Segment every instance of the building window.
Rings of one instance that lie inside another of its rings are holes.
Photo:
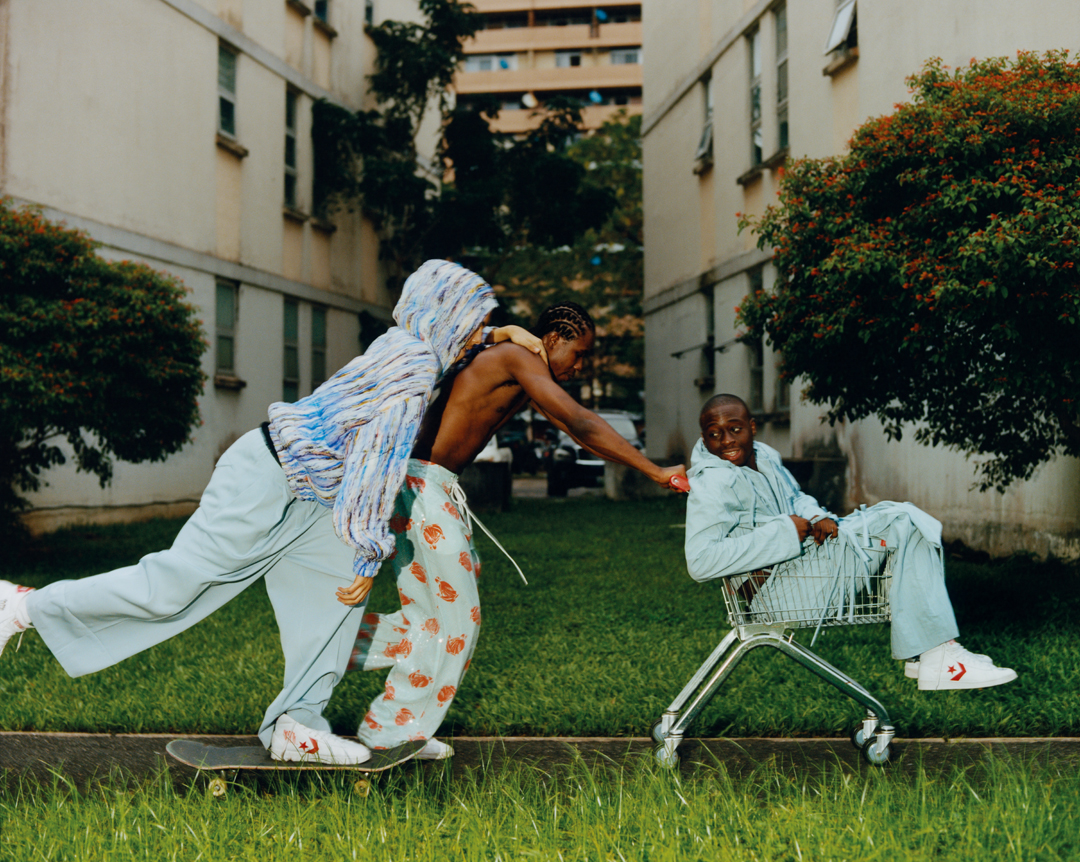
[[[491,54],[466,56],[464,70],[466,72],[478,72],[508,70],[513,70],[517,68],[517,54]]]
[[[219,43],[218,68],[219,115],[218,132],[231,138],[236,138],[236,84],[237,54],[231,49]]]
[[[713,112],[714,102],[711,75],[702,80],[704,111],[703,129],[695,155],[695,173],[701,173],[713,165],[713,147],[714,131]]]
[[[235,359],[236,333],[238,317],[238,287],[235,283],[219,280],[216,284],[215,345],[215,369],[218,374],[235,375]]]
[[[298,97],[297,93],[287,89],[286,94],[284,168],[284,202],[286,206],[293,208],[297,207],[297,111]]]
[[[374,26],[374,0],[365,0],[364,7],[364,17],[365,25],[369,27]]]
[[[299,303],[292,299],[284,299],[283,329],[283,401],[293,402],[299,399],[299,341],[298,337],[299,327]]]
[[[785,150],[789,145],[788,108],[788,36],[786,16],[786,6],[782,5],[774,10],[775,22],[777,77],[777,110],[778,150]]]
[[[626,48],[612,49],[610,52],[611,63],[616,65],[627,64],[641,64],[642,60],[642,52],[640,47],[634,47],[632,48]]]
[[[579,50],[572,50],[568,51],[556,51],[556,67],[560,68],[577,67],[581,66],[582,60],[582,52]]]
[[[824,52],[826,55],[838,50],[849,49],[857,46],[856,0],[844,0],[839,5],[836,11],[826,44]]]
[[[316,19],[323,22],[325,24],[329,24],[329,0],[315,0],[313,9],[313,13]]]
[[[327,312],[325,307],[312,306],[311,333],[311,389],[315,389],[327,379],[326,369],[327,322]]]
[[[760,165],[763,161],[762,100],[761,74],[762,70],[761,43],[761,30],[755,30],[748,38],[748,43],[750,58],[750,121],[752,166]]]

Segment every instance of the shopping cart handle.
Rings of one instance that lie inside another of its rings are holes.
[[[690,485],[687,479],[679,475],[674,475],[669,481],[669,486],[675,490],[686,493],[690,491]]]

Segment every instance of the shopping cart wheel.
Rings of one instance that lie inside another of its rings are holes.
[[[650,737],[659,745],[663,745],[664,741],[664,736],[661,734],[660,729],[662,724],[662,720],[657,720],[650,726]]]
[[[676,750],[669,751],[667,746],[660,744],[654,750],[654,756],[658,764],[665,768],[674,768],[678,766],[680,758]]]
[[[866,743],[862,748],[862,754],[867,763],[876,766],[882,766],[890,761],[892,749],[891,744],[886,746],[882,752],[878,753],[876,745],[876,734],[868,739]]]
[[[855,748],[862,750],[866,743],[866,738],[861,723],[852,732],[849,739]]]

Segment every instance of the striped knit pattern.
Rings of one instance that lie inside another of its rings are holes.
[[[355,358],[311,394],[295,403],[274,403],[269,407],[270,432],[291,490],[296,498],[333,507],[335,532],[356,551],[354,573],[373,577],[380,562],[394,552],[394,538],[388,527],[397,493],[404,480],[409,458],[432,390],[496,302],[491,288],[474,272],[444,260],[427,261],[406,282],[393,316],[398,325],[374,341],[364,355]]]

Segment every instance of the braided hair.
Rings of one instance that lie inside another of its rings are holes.
[[[533,334],[540,338],[551,331],[567,341],[572,341],[584,335],[587,331],[595,333],[596,326],[594,322],[583,306],[571,301],[564,301],[551,306],[541,313],[533,330]]]

